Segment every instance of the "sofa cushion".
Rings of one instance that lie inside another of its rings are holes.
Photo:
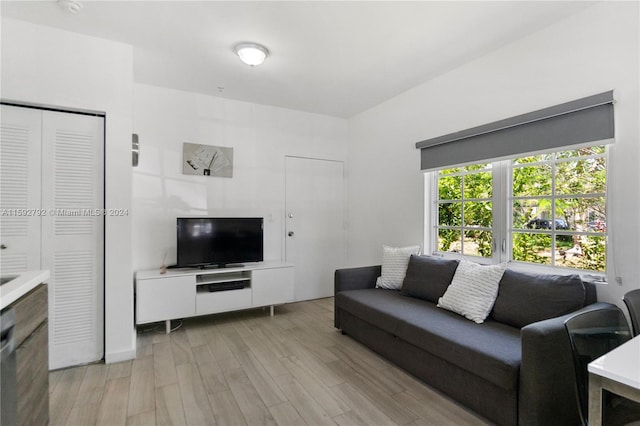
[[[397,291],[380,289],[366,289],[341,292],[335,295],[336,308],[345,310],[376,327],[397,336],[405,341],[478,376],[506,390],[517,389],[521,355],[520,330],[516,328],[488,319],[484,324],[476,324],[454,313],[437,308],[435,304],[420,299],[404,296]]]
[[[491,316],[497,321],[520,328],[532,323],[563,315],[574,311],[584,306],[585,296],[585,288],[580,276],[574,275],[531,274],[507,270],[502,277],[497,298]]]
[[[395,247],[383,246],[383,258],[381,270],[381,275],[376,282],[376,287],[388,289],[400,289],[404,280],[410,256],[413,254],[419,254],[421,246],[417,245],[416,246],[400,247]]]
[[[401,293],[405,295],[430,301],[435,303],[444,294],[454,275],[458,264],[458,260],[445,259],[431,256],[423,256],[411,255],[402,287]]]
[[[506,268],[506,263],[495,265],[482,265],[462,260],[457,268],[450,286],[439,300],[437,306],[457,313],[479,324],[485,320],[491,311],[498,293],[499,283]]]

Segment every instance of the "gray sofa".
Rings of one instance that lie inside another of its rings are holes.
[[[381,266],[342,269],[335,272],[335,327],[383,356],[420,379],[495,423],[503,425],[571,425],[579,423],[570,346],[562,323],[575,312],[609,305],[596,302],[595,286],[591,283],[583,283],[578,276],[529,275],[507,270],[501,280],[499,293],[491,314],[483,324],[477,324],[455,313],[436,307],[437,298],[443,294],[451,274],[431,265],[437,258],[429,258],[426,265],[415,267],[427,256],[412,256],[401,291],[375,288],[376,279],[381,273]]]

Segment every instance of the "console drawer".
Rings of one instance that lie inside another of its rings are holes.
[[[238,309],[249,308],[252,306],[252,291],[250,287],[246,287],[242,289],[222,291],[210,292],[205,288],[199,288],[196,297],[196,314],[200,315],[221,312],[230,311]]]

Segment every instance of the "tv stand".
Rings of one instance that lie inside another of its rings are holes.
[[[259,307],[270,306],[270,315],[274,316],[274,305],[292,302],[294,293],[294,270],[293,265],[281,262],[261,262],[244,266],[232,265],[225,268],[189,269],[172,269],[161,275],[159,269],[136,272],[136,324],[166,321],[166,333],[170,333],[170,320]]]

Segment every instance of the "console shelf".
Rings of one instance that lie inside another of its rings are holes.
[[[204,273],[196,275],[196,282],[198,285],[239,281],[245,281],[251,279],[251,271],[224,272],[218,273],[211,273],[208,271]]]
[[[136,324],[142,324],[161,321],[165,321],[168,334],[171,320],[250,308],[270,306],[271,316],[274,312],[274,305],[283,304],[293,301],[294,293],[294,270],[293,265],[280,262],[261,262],[245,266],[220,269],[172,269],[161,275],[159,270],[139,271],[136,275]]]

